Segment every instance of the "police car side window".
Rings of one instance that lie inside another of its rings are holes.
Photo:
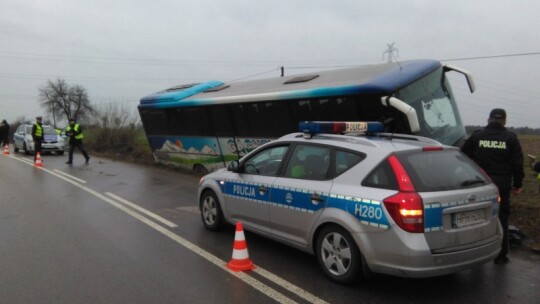
[[[243,163],[243,172],[249,174],[261,175],[270,176],[276,176],[278,172],[280,166],[288,148],[288,144],[283,146],[274,146],[261,151],[251,157]]]
[[[365,155],[341,150],[336,150],[335,155],[335,171],[337,176],[345,172],[357,164],[365,158]]]
[[[378,165],[362,182],[362,186],[387,189],[397,190],[398,188],[397,182],[394,175],[393,171],[390,166],[390,164],[386,161],[384,161]]]
[[[307,145],[300,144],[295,146],[294,150],[288,163],[285,172],[285,177],[315,180],[323,180],[329,178],[327,176],[330,166],[330,148],[321,146]]]

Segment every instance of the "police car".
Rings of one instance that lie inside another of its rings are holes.
[[[25,154],[31,154],[35,153],[34,142],[32,136],[32,131],[33,123],[24,123],[19,125],[13,135],[14,152],[19,152],[19,150],[23,150]],[[65,150],[67,141],[50,125],[45,124],[42,125],[43,133],[42,152],[54,152],[62,156]]]
[[[408,277],[425,277],[445,275],[478,266],[494,259],[500,248],[503,233],[498,221],[499,200],[497,188],[480,168],[457,148],[443,145],[431,139],[416,136],[382,133],[383,126],[379,123],[353,122],[301,122],[300,133],[289,134],[256,149],[238,161],[232,161],[227,167],[204,176],[200,181],[198,195],[203,224],[209,230],[219,230],[223,224],[241,222],[246,229],[315,255],[323,271],[333,280],[340,283],[350,283],[360,274],[380,273]]]

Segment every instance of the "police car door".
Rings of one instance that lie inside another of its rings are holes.
[[[320,215],[326,205],[329,193],[332,186],[332,180],[327,179],[331,147],[303,144],[296,144],[293,149],[282,177],[277,178],[272,186],[271,203],[269,210],[274,236],[305,246],[308,240],[313,224]]]
[[[280,166],[289,146],[281,144],[268,147],[255,153],[241,163],[241,172],[237,174],[231,179],[226,181],[225,193],[226,197],[226,210],[228,217],[234,221],[241,221],[243,225],[253,230],[270,233],[268,206],[270,195],[271,186],[275,179]]]

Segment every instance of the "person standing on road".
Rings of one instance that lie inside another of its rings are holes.
[[[5,145],[9,145],[9,134],[10,126],[5,119],[1,121],[0,128],[0,147],[4,147]]]
[[[69,146],[70,144],[69,153],[69,158],[66,164],[73,164],[73,153],[76,146],[78,148],[85,158],[85,163],[88,164],[90,158],[87,153],[85,149],[82,141],[83,137],[82,129],[78,123],[77,124],[74,118],[70,118],[68,127],[66,129],[66,133],[69,138]]]
[[[523,166],[524,162],[521,145],[515,133],[507,131],[505,127],[506,121],[506,113],[504,109],[496,108],[491,111],[489,117],[487,126],[482,130],[474,132],[465,142],[460,149],[478,164],[490,177],[498,188],[500,199],[499,219],[503,228],[503,241],[501,251],[494,261],[497,264],[506,264],[509,260],[507,256],[509,248],[509,243],[508,224],[510,213],[510,198],[511,192],[517,194],[521,193],[522,189],[524,174]]]
[[[34,163],[36,162],[37,154],[40,153],[41,155],[43,136],[44,134],[42,126],[42,117],[38,116],[37,118],[36,116],[36,123],[33,125],[32,130],[32,135],[34,143]]]

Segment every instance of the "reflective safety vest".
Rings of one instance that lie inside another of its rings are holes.
[[[74,138],[78,140],[82,140],[83,138],[84,137],[82,132],[79,133],[79,124],[74,124],[73,129],[73,130],[75,133],[76,134]],[[69,126],[66,128],[66,132],[68,132],[72,130],[71,126]]]
[[[37,137],[42,137],[43,133],[43,132],[42,128],[40,124],[36,123],[35,126],[36,126],[36,130],[34,135]]]

